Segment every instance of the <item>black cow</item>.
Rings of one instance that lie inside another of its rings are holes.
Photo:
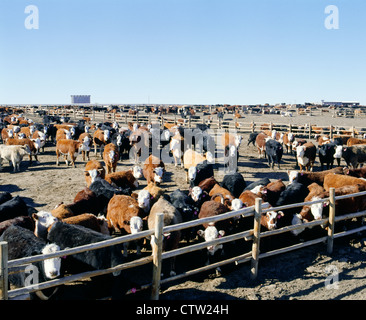
[[[326,169],[328,170],[332,168],[333,168],[334,160],[334,156],[336,149],[336,144],[332,143],[329,143],[319,146],[319,160],[321,164],[321,170],[325,169],[324,168],[324,164],[326,165]]]
[[[34,235],[33,231],[14,225],[12,225],[6,229],[0,237],[0,241],[6,241],[8,244],[8,259],[11,260],[37,255],[50,253],[59,251],[60,247],[53,243],[47,244],[44,240],[39,238]],[[33,278],[33,283],[36,283],[36,274],[38,277],[38,283],[44,282],[50,280],[55,279],[61,276],[61,258],[53,258],[33,263],[32,270],[28,271]],[[24,287],[26,278],[25,279],[27,273],[17,273],[9,275],[9,281],[14,285],[18,287]],[[42,299],[48,299],[49,295],[53,295],[57,289],[53,288],[43,292],[36,292],[36,295]]]
[[[301,183],[294,181],[288,185],[284,191],[280,194],[279,198],[276,203],[275,207],[303,202],[307,195],[308,195],[309,191],[307,187]],[[277,228],[281,228],[285,226],[291,225],[292,219],[293,219],[293,215],[299,212],[299,207],[288,209],[283,210],[284,216],[277,220]]]
[[[354,170],[355,169],[357,168],[359,164],[366,162],[366,145],[355,145],[348,147],[344,147],[342,151],[342,158],[346,161],[347,165],[347,166],[351,166]]]
[[[15,197],[1,204],[0,205],[0,222],[20,216],[27,216],[28,214],[28,208],[26,204],[22,198],[18,196]]]
[[[283,152],[283,146],[277,141],[273,139],[270,139],[266,141],[265,146],[266,153],[268,158],[268,162],[269,166],[273,169],[274,168],[274,164],[277,163],[278,165],[278,169],[280,169],[280,162],[282,158]]]
[[[236,198],[239,198],[240,195],[244,190],[246,186],[246,183],[241,173],[236,172],[234,173],[230,173],[225,175],[220,186],[230,191],[232,195]]]

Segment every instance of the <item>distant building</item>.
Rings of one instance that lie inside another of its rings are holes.
[[[326,105],[331,106],[329,105],[336,106],[344,107],[351,106],[359,106],[360,104],[359,102],[353,101],[344,101],[330,102],[322,100],[321,99],[321,103],[323,106]]]
[[[90,104],[91,100],[91,96],[89,95],[71,95],[71,103],[74,104]]]

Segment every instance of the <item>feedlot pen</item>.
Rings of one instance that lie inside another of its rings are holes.
[[[335,201],[352,197],[365,196],[366,192],[335,197],[334,188],[330,188],[330,198],[288,205],[270,209],[263,205],[261,199],[257,199],[255,206],[223,214],[216,216],[165,227],[163,227],[162,215],[157,215],[156,230],[144,231],[134,235],[121,236],[101,242],[63,250],[56,253],[35,256],[9,261],[7,257],[7,242],[0,243],[0,296],[1,300],[15,299],[35,291],[62,285],[84,279],[107,274],[120,270],[125,272],[132,267],[132,272],[142,266],[147,265],[149,271],[138,274],[147,279],[146,283],[141,283],[139,290],[151,289],[151,300],[158,300],[161,286],[202,272],[226,265],[235,265],[250,262],[251,267],[249,276],[252,280],[257,278],[260,259],[299,249],[320,243],[326,243],[328,255],[332,253],[334,239],[346,236],[366,230],[366,226],[358,226],[345,231],[335,232],[338,223],[345,220],[351,220],[355,218],[362,218],[366,215],[366,211],[351,213],[344,215],[336,210]],[[38,284],[33,284],[23,288],[8,290],[8,274],[14,272],[21,272],[30,263],[56,257],[62,257],[86,251],[93,250],[146,237],[154,234],[156,238],[155,244],[156,248],[154,257],[149,254],[141,258],[133,260],[112,268],[85,272],[78,274],[68,275],[62,278],[49,281]],[[249,230],[231,234],[208,242],[201,242],[186,246],[170,251],[162,252],[162,244],[163,234],[174,231],[201,225],[203,223],[214,222],[232,218],[243,215],[246,219],[253,218],[253,228]],[[261,232],[260,227],[260,218],[262,213],[274,210],[278,211],[311,204],[321,203],[329,201],[329,217],[299,225],[287,226],[276,230]],[[200,264],[195,268],[187,270],[181,270],[182,264],[177,271],[177,275],[161,279],[161,272],[164,268],[163,261],[173,257],[205,252],[207,245],[224,244],[230,245],[227,255],[223,259],[208,265]],[[283,238],[279,241],[273,241],[274,237],[278,237],[293,230],[319,227],[319,232],[312,232],[310,237],[303,242],[293,236]],[[275,243],[284,244],[279,248]],[[320,237],[313,237],[317,233]]]

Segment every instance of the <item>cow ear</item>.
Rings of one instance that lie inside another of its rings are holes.
[[[33,212],[32,217],[34,220],[38,220],[38,216],[35,212],[34,214]]]
[[[197,233],[199,236],[204,237],[205,231],[203,230],[198,230]]]
[[[225,231],[224,230],[220,230],[219,233],[220,236],[224,236],[225,235]]]

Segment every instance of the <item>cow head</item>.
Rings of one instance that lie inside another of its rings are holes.
[[[143,230],[143,222],[141,218],[137,216],[132,216],[129,223],[130,224],[131,234],[135,234]]]
[[[191,197],[195,202],[199,201],[199,198],[200,200],[202,193],[203,195],[203,192],[201,188],[197,186],[196,186],[192,188],[190,193]]]
[[[51,279],[57,278],[60,274],[61,266],[61,260],[60,256],[55,258],[44,259],[43,264],[44,271],[46,278]],[[50,244],[47,244],[42,250],[42,254],[47,254],[56,252],[60,251],[60,247],[57,245],[53,243]]]
[[[133,166],[132,170],[133,174],[133,176],[136,178],[134,179],[138,179],[142,178],[143,172],[142,168],[139,166]]]
[[[138,195],[138,199],[137,199],[139,207],[143,209],[144,211],[148,211],[150,208],[151,195],[149,191],[147,190],[141,190]]]
[[[104,172],[105,172],[103,168],[99,168],[101,169],[93,169],[84,171],[86,177],[90,177],[91,181],[90,184],[94,182],[97,177],[102,177]]]
[[[156,184],[159,184],[163,182],[163,180],[164,168],[160,167],[156,167],[154,170],[154,180]]]
[[[289,184],[290,184],[297,179],[299,173],[297,171],[291,170],[293,171],[287,171],[289,178]]]
[[[244,203],[240,199],[236,198],[231,201],[231,209],[232,211],[236,211],[242,209],[244,207]]]
[[[277,225],[277,220],[284,216],[284,213],[281,211],[275,212],[277,211],[269,211],[262,215],[261,220],[261,224],[269,230],[273,230],[276,229]]]
[[[206,242],[209,241],[211,241],[221,237],[225,235],[225,231],[223,230],[218,231],[216,227],[214,226],[209,226],[204,230],[198,230],[198,235],[204,238]],[[217,245],[213,245],[207,246],[208,253],[211,255],[214,255],[216,251],[223,248],[223,245],[221,244]]]
[[[40,211],[32,214],[32,217],[35,222],[35,228],[34,233],[37,237],[46,239],[47,235],[47,231],[49,227],[53,224],[59,220],[50,213],[51,212],[44,211]]]
[[[195,166],[191,166],[188,170],[188,176],[190,181],[194,181],[196,177],[197,173],[197,168]]]

